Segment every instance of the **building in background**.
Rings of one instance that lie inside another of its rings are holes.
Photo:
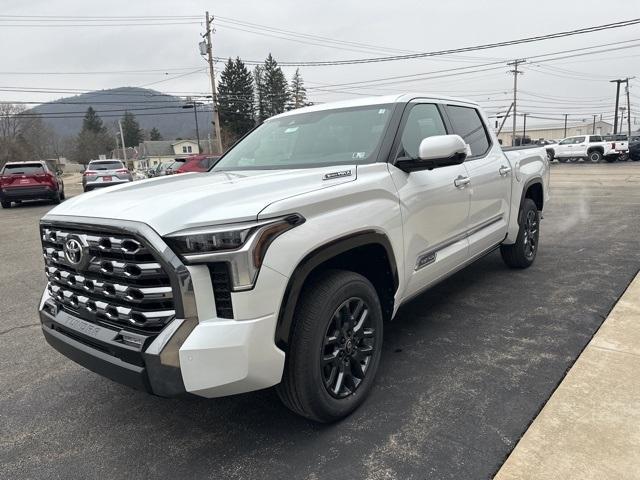
[[[602,121],[595,121],[595,128],[593,122],[568,122],[565,136],[565,130],[564,123],[549,125],[535,125],[527,126],[525,136],[534,141],[541,139],[550,140],[557,140],[572,136],[585,135],[590,134],[603,135],[612,133],[614,126],[610,123]],[[512,130],[505,125],[498,137],[504,146],[508,146],[512,145]],[[516,139],[522,138],[524,132],[521,125],[516,131]]]
[[[165,141],[144,141],[138,147],[138,157],[134,162],[134,168],[139,170],[151,168],[163,162],[172,161],[178,158],[183,158],[201,153],[196,140],[188,140]]]

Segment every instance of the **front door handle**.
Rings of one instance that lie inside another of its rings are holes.
[[[455,187],[459,188],[463,188],[471,182],[471,179],[468,177],[464,177],[460,175],[455,180],[454,178],[454,183]]]
[[[506,166],[502,165],[499,170],[499,174],[502,176],[504,176],[508,175],[511,171],[512,170],[511,167]]]

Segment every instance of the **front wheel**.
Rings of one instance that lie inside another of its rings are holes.
[[[500,249],[503,260],[510,268],[527,268],[534,262],[538,248],[540,218],[540,214],[534,201],[526,197],[523,202],[519,216],[520,220],[520,226],[516,241],[513,245],[502,245]]]
[[[11,207],[11,202],[9,201],[1,201],[1,204],[2,208],[7,209]]]
[[[364,401],[372,387],[380,359],[382,342],[382,311],[375,288],[365,277],[353,272],[337,270],[327,270],[305,284],[295,312],[295,322],[282,382],[277,387],[278,395],[286,406],[297,414],[319,422],[334,422],[350,414]]]
[[[588,160],[592,163],[598,163],[601,161],[602,157],[602,153],[598,151],[592,151],[588,153]]]

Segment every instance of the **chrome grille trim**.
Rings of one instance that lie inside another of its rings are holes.
[[[97,232],[62,226],[55,228],[43,225],[41,231],[46,274],[48,281],[48,290],[55,301],[63,308],[91,322],[106,324],[120,328],[129,327],[147,332],[158,332],[176,316],[174,289],[170,277],[156,257],[143,241],[128,233]],[[84,254],[89,255],[89,261],[81,268],[70,263],[63,252],[64,244],[70,236],[78,238],[85,247]]]

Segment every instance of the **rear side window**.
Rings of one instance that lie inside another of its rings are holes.
[[[600,136],[590,136],[590,142],[600,142],[602,141],[602,137]]]
[[[88,170],[113,170],[125,168],[121,162],[109,162],[105,161],[103,162],[91,162],[88,166]]]
[[[472,156],[483,156],[488,150],[490,145],[490,141],[483,123],[477,110],[469,107],[454,106],[448,105],[447,112],[453,127],[454,133],[462,137],[465,142],[470,146]]]
[[[575,136],[573,144],[577,144],[585,142],[585,138],[584,136],[582,137],[576,137]]]
[[[6,164],[2,172],[3,175],[30,175],[46,173],[45,172],[43,165],[39,163],[27,163],[25,164]]]
[[[418,158],[419,146],[423,139],[432,136],[446,134],[446,130],[438,109],[434,104],[418,104],[413,106],[408,116],[403,129],[400,148],[397,157],[407,158]]]

